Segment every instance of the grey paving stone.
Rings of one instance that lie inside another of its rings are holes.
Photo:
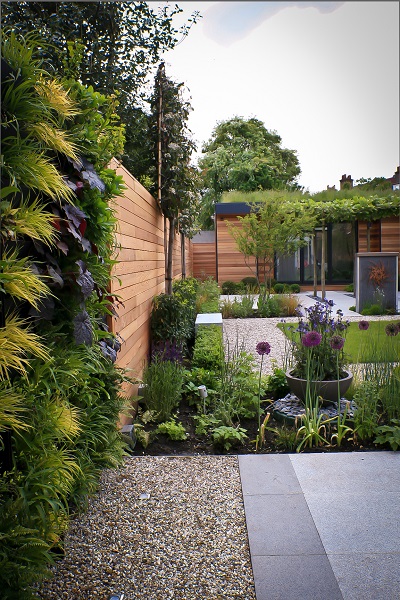
[[[344,452],[320,454],[294,454],[288,455],[304,492],[324,492],[329,489],[330,493],[342,492],[363,491],[367,493],[384,489],[389,492],[400,491],[400,452],[378,451],[376,452]]]
[[[344,493],[328,491],[324,493],[306,493],[305,497],[315,524],[327,553],[344,553],[359,552],[363,553],[386,552],[400,552],[400,491],[390,492],[383,490],[381,492],[359,493]]]
[[[329,559],[343,595],[344,600],[399,600],[400,596],[400,557],[398,553],[390,554],[376,554],[328,555]]]
[[[301,493],[301,488],[288,455],[238,455],[243,494],[248,495]]]
[[[257,600],[344,600],[326,554],[322,555],[300,556],[258,556],[252,557],[252,563],[255,582]]]
[[[248,496],[243,497],[251,556],[266,555],[291,555],[320,554],[324,553],[324,549],[304,498],[302,494],[297,494]]]

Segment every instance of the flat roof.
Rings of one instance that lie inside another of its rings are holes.
[[[215,203],[215,213],[218,214],[230,215],[235,214],[233,215],[244,214],[250,214],[250,204],[243,202],[232,202],[230,203]]]

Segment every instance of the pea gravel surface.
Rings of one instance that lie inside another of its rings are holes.
[[[251,566],[238,462],[236,456],[207,456],[151,457],[127,457],[123,468],[103,471],[98,493],[90,501],[86,514],[72,520],[65,541],[65,557],[52,568],[54,577],[44,582],[38,596],[45,600],[61,599],[80,600],[84,599],[107,600],[112,592],[123,592],[126,600],[207,600],[230,599],[255,600],[254,582]]]

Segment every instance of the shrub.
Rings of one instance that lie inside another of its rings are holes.
[[[219,308],[219,303],[220,295],[221,291],[217,282],[213,278],[209,277],[198,285],[196,301],[196,313],[213,312],[217,312]]]
[[[147,409],[156,413],[156,421],[161,422],[170,419],[174,410],[178,407],[182,392],[183,378],[183,369],[178,363],[170,361],[164,361],[157,355],[151,364],[147,365],[143,374],[143,382],[146,386],[146,390],[144,399]]]
[[[289,286],[290,292],[295,294],[300,293],[300,285],[295,283]]]
[[[279,296],[275,296],[274,299],[277,303],[279,307],[279,316],[284,317],[288,317],[295,316],[297,307],[299,303],[297,298],[293,296],[287,295],[283,295]]]
[[[199,325],[197,332],[194,347],[192,361],[192,367],[199,367],[207,370],[220,372],[223,360],[222,331],[221,327],[214,325]]]
[[[362,315],[366,316],[383,315],[385,311],[384,310],[381,305],[377,304],[371,304],[369,305],[364,307],[362,311],[361,312]]]
[[[230,280],[226,281],[222,284],[222,294],[227,295],[235,295],[237,292],[237,283]]]
[[[179,295],[169,295],[163,293],[153,298],[150,320],[150,326],[152,343],[163,342],[167,341],[174,342],[186,349],[188,339],[193,335],[195,318],[195,313],[192,305],[187,298]]]
[[[274,286],[274,291],[276,294],[280,294],[284,293],[285,285],[282,283],[276,283]]]
[[[263,318],[276,317],[280,316],[280,309],[279,302],[275,296],[269,296],[263,297],[265,296],[260,295],[258,299],[257,308],[257,312],[258,316]]]
[[[254,277],[246,277],[241,280],[241,282],[243,285],[247,292],[251,292],[258,293],[259,291],[259,285],[257,279]]]

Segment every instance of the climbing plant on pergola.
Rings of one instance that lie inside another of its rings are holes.
[[[304,209],[313,213],[317,226],[321,227],[323,233],[328,223],[367,221],[367,251],[370,247],[370,223],[390,216],[400,216],[400,193],[390,190],[388,193],[370,194],[361,195],[360,190],[354,189],[341,192],[322,192],[315,194],[311,197],[311,203],[304,204]],[[321,265],[325,265],[326,247],[325,236],[322,234]],[[321,267],[321,296],[325,297],[325,269]],[[317,281],[316,264],[314,274],[314,295],[316,295]],[[315,234],[313,238],[315,254]]]

